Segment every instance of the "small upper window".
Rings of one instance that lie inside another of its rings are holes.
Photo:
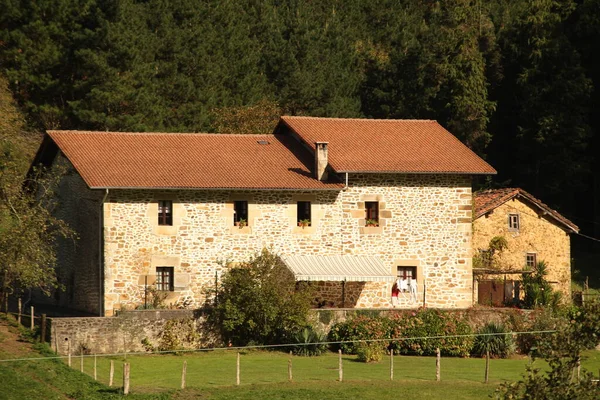
[[[174,291],[174,267],[156,267],[156,280],[155,284],[157,290],[162,291]]]
[[[516,231],[518,231],[520,228],[520,222],[519,215],[517,214],[509,214],[508,222],[509,228],[509,230]]]
[[[159,200],[158,203],[158,225],[166,225],[170,226],[173,224],[172,215],[173,217],[172,210],[172,201],[168,200]]]
[[[243,227],[248,225],[248,201],[234,201],[234,225]]]
[[[311,226],[311,201],[297,201],[297,221],[298,225],[303,227],[307,226]]]
[[[526,266],[532,268],[536,266],[537,262],[537,257],[536,253],[527,253],[526,258]]]
[[[366,218],[365,225],[368,226],[379,226],[379,207],[378,202],[365,202],[365,220]]]

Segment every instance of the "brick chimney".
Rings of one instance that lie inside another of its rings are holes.
[[[322,181],[327,180],[328,177],[326,168],[328,163],[328,142],[315,142],[315,174],[317,179]]]

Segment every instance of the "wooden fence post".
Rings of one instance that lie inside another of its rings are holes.
[[[71,367],[71,345],[70,340],[69,342],[67,338],[68,356],[68,366]]]
[[[439,348],[437,348],[436,351],[436,381],[440,381],[441,379],[441,353]]]
[[[288,381],[291,382],[293,381],[292,366],[292,351],[290,351],[290,356],[288,360]]]
[[[394,349],[391,349],[390,352],[390,380],[393,381],[394,377]]]
[[[240,386],[240,354],[238,351],[237,355],[236,372],[236,385]]]
[[[34,331],[34,308],[32,305],[30,308],[31,319],[30,324],[30,330]]]
[[[94,376],[94,380],[97,380],[97,356],[98,355],[94,354],[94,371],[93,369]]]
[[[130,364],[128,363],[124,363],[123,366],[123,394],[126,395],[129,393],[130,385]]]
[[[41,343],[45,343],[46,333],[46,325],[47,321],[46,318],[46,314],[42,314],[41,317]]]
[[[18,324],[21,325],[21,321],[22,307],[22,300],[19,296],[18,301],[18,316],[17,321],[18,319]]]
[[[109,386],[110,388],[113,384],[114,372],[114,360],[111,360],[110,363],[109,380]]]
[[[186,383],[186,375],[187,365],[187,361],[184,361],[183,364],[182,374],[181,381],[181,389],[185,389]]]
[[[84,373],[84,354],[82,353],[80,357],[80,372]]]
[[[339,381],[342,382],[343,380],[343,368],[342,355],[342,351],[340,348],[338,352],[339,356]]]
[[[489,350],[490,349],[486,350],[486,359],[485,376],[485,383],[488,383],[489,379]]]

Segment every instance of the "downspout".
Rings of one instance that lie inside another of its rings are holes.
[[[99,290],[99,316],[104,316],[104,270],[103,265],[104,253],[103,248],[104,236],[103,238],[104,206],[105,202],[109,194],[109,189],[105,189],[105,193],[100,204],[98,227],[99,230],[98,235],[98,248],[99,252],[98,256]]]
[[[345,185],[343,189],[344,190],[346,190],[348,187],[348,172],[346,172],[345,175]]]

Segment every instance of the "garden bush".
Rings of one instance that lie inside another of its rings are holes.
[[[342,349],[343,354],[357,354],[358,346],[361,340],[380,340],[389,338],[389,319],[385,317],[374,317],[363,315],[358,315],[353,318],[343,322],[335,324],[331,329],[328,336],[329,341],[337,342],[342,341],[351,341],[353,342],[337,344],[333,346],[333,350]],[[379,342],[383,349],[388,345],[385,341]]]
[[[400,354],[435,355],[436,349],[440,348],[442,354],[448,356],[469,356],[473,341],[473,337],[459,335],[467,335],[473,332],[465,318],[455,313],[443,312],[435,310],[420,310],[409,314],[403,313],[396,313],[389,317],[377,317],[357,316],[347,321],[334,325],[329,334],[329,341],[356,341],[349,343],[343,343],[334,347],[334,349],[341,348],[345,354],[359,354],[361,361],[382,355],[387,347]],[[368,346],[359,340],[380,340]],[[418,339],[392,340],[396,338],[410,338]],[[426,339],[424,338],[436,336],[436,338]],[[438,336],[458,336],[456,337],[440,337]]]
[[[326,340],[326,336],[314,330],[312,327],[309,326],[296,333],[294,337],[294,342],[302,345],[294,346],[292,350],[294,354],[304,356],[317,356],[323,354],[327,349],[327,345],[323,344]]]
[[[401,354],[435,355],[438,347],[444,356],[469,356],[473,343],[473,336],[461,336],[471,334],[472,330],[464,316],[454,313],[430,309],[422,309],[408,315],[404,314],[397,314],[391,317],[389,324],[390,328],[389,338],[415,338],[393,341],[390,347]]]
[[[237,346],[243,346],[250,343],[259,344],[270,344],[289,343],[294,340],[294,335],[309,324],[308,317],[313,293],[310,286],[302,283],[297,286],[294,276],[283,263],[280,257],[265,248],[249,261],[229,270],[223,277],[216,295],[217,302],[209,316],[210,325],[220,331],[222,337],[225,341]]]
[[[473,345],[472,354],[479,356],[484,356],[489,351],[490,356],[494,356],[502,358],[508,357],[514,351],[514,343],[512,339],[512,335],[506,333],[509,332],[504,325],[491,322],[483,326],[478,332]]]

